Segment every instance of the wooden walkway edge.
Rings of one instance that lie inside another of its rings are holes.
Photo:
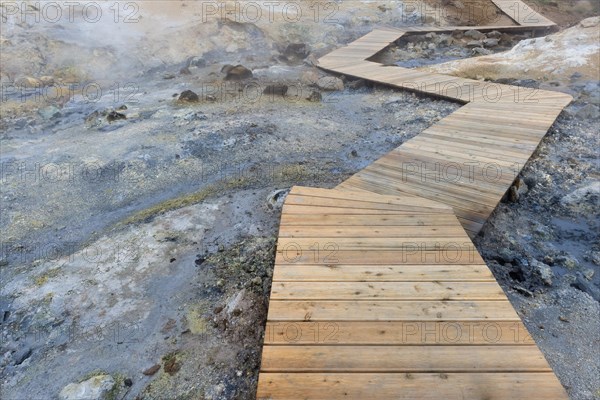
[[[257,393],[257,399],[567,399],[566,393],[472,242],[562,109],[572,100],[567,94],[545,91],[523,92],[523,88],[493,84],[374,63],[367,60],[406,33],[475,28],[473,27],[432,28],[426,27],[403,30],[380,28],[319,60],[320,68],[400,88],[459,101],[463,107],[343,182],[335,189],[293,187],[283,206]],[[545,28],[554,24],[516,0],[493,0],[494,4],[518,23],[514,27],[474,27],[490,29]]]

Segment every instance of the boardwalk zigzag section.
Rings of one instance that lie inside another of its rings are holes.
[[[506,85],[489,85],[478,81],[377,64],[368,59],[406,33],[479,29],[544,29],[555,25],[517,0],[492,0],[497,7],[516,21],[514,26],[377,29],[354,42],[319,59],[319,67],[329,71],[464,103],[463,107],[384,156],[333,189],[293,187],[283,206],[257,393],[258,399],[567,399],[567,394],[471,241],[489,217],[562,109],[573,99],[567,94],[545,91],[524,92],[522,88]]]
[[[257,395],[259,399],[424,399],[456,398],[483,399],[566,398],[562,387],[450,207],[430,200],[408,195],[394,196],[336,190],[293,187],[283,207]],[[537,393],[530,385],[543,386]]]

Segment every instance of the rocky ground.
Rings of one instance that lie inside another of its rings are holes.
[[[2,230],[0,321],[1,399],[81,398],[82,390],[93,398],[130,399],[253,399],[257,376],[280,208],[286,189],[295,184],[330,188],[459,107],[453,103],[425,98],[321,72],[313,66],[315,58],[368,32],[375,24],[403,25],[427,20],[417,12],[402,12],[394,2],[343,2],[331,9],[324,8],[295,24],[281,18],[254,21],[217,18],[189,2],[149,2],[134,27],[101,22],[92,29],[84,23],[39,24],[11,19],[2,25],[1,207],[0,226]],[[598,80],[585,75],[564,84],[577,100],[562,114],[522,174],[520,188],[499,207],[475,242],[573,399],[599,398],[600,254],[598,235]],[[474,47],[470,37],[435,36],[410,39],[385,53],[381,62],[420,66],[472,55],[475,48],[496,52],[509,49],[525,37],[508,37]],[[547,80],[517,75],[490,78],[544,86]],[[428,21],[442,24],[471,23],[459,14],[451,21]],[[524,44],[521,50],[535,52],[535,45]]]

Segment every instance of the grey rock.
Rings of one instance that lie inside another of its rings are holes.
[[[472,49],[472,54],[475,55],[488,55],[493,53],[491,51],[481,47],[476,47]]]
[[[482,42],[478,40],[471,40],[473,41],[469,41],[466,46],[470,48],[478,48],[482,46]]]
[[[502,36],[501,32],[497,31],[491,31],[486,34],[486,37],[491,38],[498,39]]]
[[[583,274],[586,279],[590,281],[591,281],[594,275],[595,275],[595,271],[592,269],[587,269]]]
[[[278,209],[282,207],[283,203],[284,202],[288,192],[289,191],[285,189],[281,189],[272,192],[268,195],[267,200],[267,201],[269,208],[274,209]]]
[[[199,57],[190,57],[188,60],[187,64],[188,68],[191,67],[202,68],[206,66],[207,64],[205,60]]]
[[[319,102],[322,100],[322,96],[320,92],[315,90],[313,91],[311,91],[311,92],[307,99],[308,100],[312,102]]]
[[[93,377],[80,383],[72,383],[64,387],[59,394],[59,400],[103,400],[107,399],[109,394],[116,384],[111,375],[101,374]]]
[[[298,62],[303,60],[309,55],[310,51],[309,47],[304,43],[292,43],[287,46],[283,53],[285,57],[288,62]]]
[[[178,101],[183,102],[198,102],[199,100],[199,96],[194,92],[190,90],[185,90],[185,91],[181,93],[178,99]]]
[[[330,91],[337,91],[342,90],[344,89],[344,85],[343,81],[339,78],[330,76],[320,78],[317,82],[317,85],[320,89]]]
[[[237,293],[229,298],[225,307],[225,310],[229,316],[237,313],[239,314],[240,307],[243,301],[246,292],[245,289],[243,289]]]
[[[272,84],[274,85],[269,85],[264,89],[263,94],[264,94],[272,96],[284,96],[286,95],[288,90],[288,86],[287,85],[279,84]]]
[[[595,105],[591,104],[588,104],[583,107],[577,111],[576,115],[578,118],[589,119],[597,119],[600,115],[599,107]]]
[[[38,114],[43,118],[47,120],[54,118],[57,118],[61,116],[61,114],[58,108],[54,106],[48,106],[38,110]]]
[[[534,271],[537,275],[542,281],[545,285],[550,286],[552,285],[552,280],[554,276],[553,272],[550,266],[544,263],[540,262],[534,259],[531,263],[532,268],[533,267]]]
[[[253,75],[252,71],[242,65],[238,65],[234,66],[230,65],[226,65],[222,68],[221,72],[225,73],[226,75],[224,79],[227,80],[242,80],[247,79],[252,77]]]
[[[555,261],[568,269],[572,270],[576,269],[579,265],[579,261],[575,258],[569,255],[565,255],[557,257]]]
[[[487,47],[493,47],[498,46],[499,42],[499,39],[493,38],[489,38],[491,39],[484,39],[483,42],[484,46]]]
[[[469,30],[465,32],[464,31],[464,36],[471,39],[476,40],[481,40],[486,38],[486,35],[476,30]]]

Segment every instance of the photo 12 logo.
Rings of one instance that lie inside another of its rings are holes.
[[[312,1],[308,2],[302,1],[201,1],[201,8],[202,22],[208,22],[212,20],[217,20],[222,22],[229,21],[248,23],[272,23],[276,22],[289,23],[310,22],[321,23],[338,23],[338,19],[335,17],[339,10],[339,4],[332,1]]]
[[[2,23],[70,23],[82,21],[89,23],[98,23],[102,21],[118,23],[138,23],[140,16],[140,7],[138,2],[99,2],[61,1],[57,2],[53,1],[22,1],[18,2],[8,1],[0,2],[0,16]]]

